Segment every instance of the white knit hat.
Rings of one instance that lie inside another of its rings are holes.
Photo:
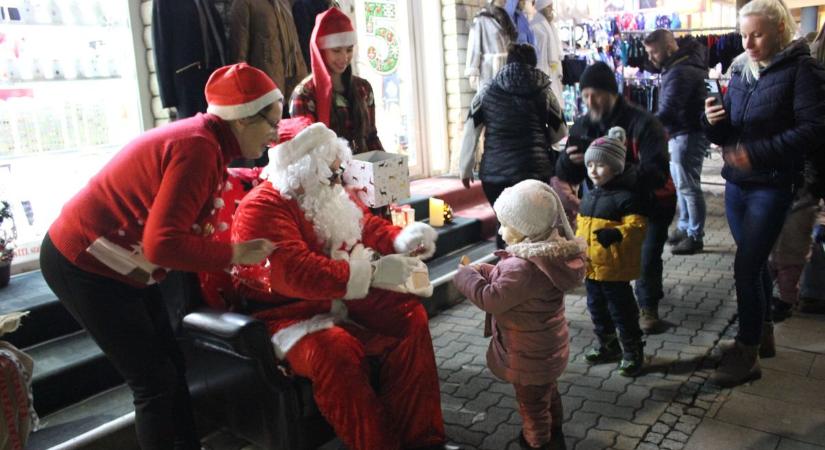
[[[536,0],[535,3],[534,8],[535,6],[536,11],[540,11],[549,6],[553,4],[553,0]]]
[[[585,165],[592,161],[602,162],[611,168],[616,176],[620,174],[624,171],[626,156],[626,131],[622,128],[617,126],[610,128],[607,136],[600,137],[592,142],[586,151],[584,157]]]
[[[500,222],[513,228],[532,241],[542,240],[556,227],[561,226],[567,239],[574,239],[574,234],[568,222],[562,205],[558,196],[548,184],[535,180],[525,180],[511,187],[505,189],[494,203],[494,209]]]

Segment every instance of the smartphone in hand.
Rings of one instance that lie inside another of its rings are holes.
[[[708,96],[716,99],[714,104],[717,105],[724,106],[722,92],[720,84],[718,79],[706,79],[705,84],[708,92]]]

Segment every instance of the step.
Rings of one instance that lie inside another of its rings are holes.
[[[19,348],[25,348],[80,330],[81,326],[73,318],[48,287],[39,270],[12,276],[8,286],[0,290],[0,315],[16,311],[30,311],[29,315],[22,320],[21,327],[13,333],[7,334],[3,338]]]
[[[100,349],[85,331],[79,331],[24,349],[35,361],[33,377],[33,391],[35,410],[42,415],[46,415],[79,402],[93,395],[123,383],[123,380]]]
[[[437,315],[439,311],[449,308],[463,300],[462,296],[453,285],[452,280],[457,270],[462,256],[467,255],[473,264],[495,261],[493,253],[496,249],[495,241],[480,241],[458,249],[427,262],[431,282],[434,287],[433,296],[421,300],[430,317]]]
[[[471,185],[470,189],[465,188],[458,177],[435,177],[412,181],[410,188],[412,196],[433,197],[437,197],[443,200],[452,207],[454,211],[459,210],[482,203],[487,203],[487,199],[484,193],[480,182],[476,181]]]
[[[64,443],[104,425],[115,422],[120,418],[134,411],[131,390],[124,384],[105,391],[49,415],[41,417],[41,428],[32,434],[27,445],[27,450],[49,449]],[[113,427],[108,433],[102,433],[86,445],[66,446],[62,444],[60,448],[92,448],[125,450],[138,449],[132,422],[120,427]]]
[[[481,240],[481,222],[477,219],[461,217],[453,217],[453,222],[444,224],[442,227],[437,227],[438,238],[436,244],[436,252],[433,258],[436,258],[477,242]],[[422,222],[428,223],[428,219]]]

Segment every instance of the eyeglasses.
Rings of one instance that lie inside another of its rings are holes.
[[[262,112],[260,112],[256,114],[256,115],[262,118],[271,128],[273,130],[277,131],[279,122],[278,120],[272,121]]]
[[[328,180],[331,184],[340,182],[342,180],[342,176],[345,170],[345,166],[341,165],[337,170],[333,170],[331,175]]]

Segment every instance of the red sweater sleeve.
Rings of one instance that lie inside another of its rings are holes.
[[[270,281],[273,293],[292,298],[310,300],[328,300],[332,298],[342,298],[346,293],[350,270],[348,261],[330,259],[309,245],[317,240],[310,223],[306,220],[297,204],[280,196],[267,182],[252,190],[240,204],[233,222],[233,242],[257,238],[267,238],[276,244],[276,248],[269,257],[270,271]]]
[[[194,234],[192,228],[202,210],[212,207],[217,185],[222,181],[223,159],[219,149],[214,143],[204,139],[201,145],[193,145],[189,140],[186,147],[173,144],[163,156],[161,182],[147,218],[143,234],[144,255],[152,263],[178,270],[192,271],[222,270],[230,265],[233,247],[229,243],[213,241]]]

